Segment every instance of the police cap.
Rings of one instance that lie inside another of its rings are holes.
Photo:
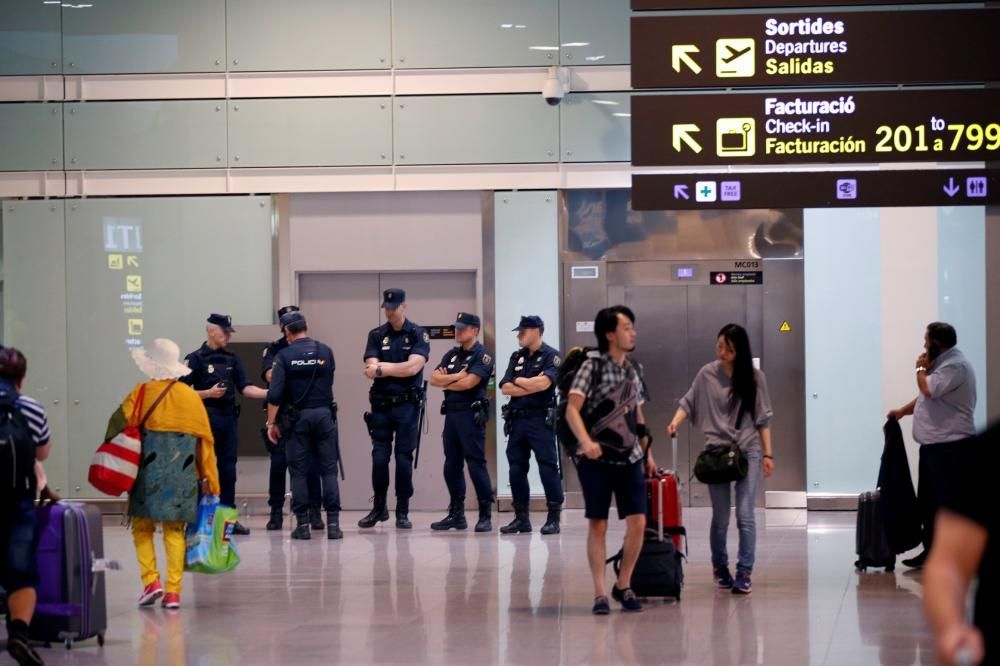
[[[213,313],[208,316],[207,323],[218,326],[228,333],[236,332],[232,325],[232,320],[231,316],[221,314]]]
[[[511,330],[516,331],[520,331],[526,329],[530,329],[534,328],[543,329],[544,325],[542,318],[536,315],[530,315],[526,316],[522,316],[519,325],[515,328]]]
[[[279,320],[286,314],[292,312],[296,312],[301,311],[299,307],[295,305],[287,305],[277,310],[277,317]]]
[[[305,329],[306,325],[306,320],[303,314],[296,309],[295,311],[288,312],[281,317],[279,321],[282,328],[286,328],[294,324],[297,324],[299,328]]]
[[[459,312],[456,318],[455,327],[457,328],[474,327],[481,328],[481,321],[479,316],[471,313]]]
[[[388,308],[395,309],[405,302],[406,298],[406,295],[404,290],[396,288],[388,288],[383,293],[383,297],[382,308]]]

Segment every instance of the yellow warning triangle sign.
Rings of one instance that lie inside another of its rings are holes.
[[[781,325],[779,329],[780,332],[784,333],[791,332],[792,328],[787,320],[785,320]]]

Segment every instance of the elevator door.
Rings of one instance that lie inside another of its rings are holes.
[[[341,483],[342,506],[346,510],[368,509],[371,495],[371,442],[361,415],[369,409],[368,394],[370,383],[363,374],[363,354],[368,332],[385,321],[380,307],[382,290],[397,286],[407,292],[408,318],[422,326],[445,326],[453,323],[457,312],[476,310],[476,275],[471,272],[428,273],[302,274],[299,279],[300,304],[309,322],[311,336],[332,346],[337,366],[334,389],[339,408],[340,444],[347,480]],[[414,494],[410,506],[415,510],[437,510],[447,507],[448,497],[442,478],[443,456],[441,436],[443,422],[439,412],[442,395],[440,390],[430,388],[428,394],[428,425],[422,436],[419,467],[414,474]],[[454,342],[450,340],[432,340],[430,358],[424,372],[425,379]],[[390,507],[394,502],[394,466],[390,465]]]
[[[655,449],[658,465],[669,468],[672,464],[669,440],[666,435],[666,427],[697,372],[705,364],[715,359],[715,347],[718,331],[729,322],[746,327],[752,340],[759,339],[759,299],[761,287],[749,286],[714,287],[710,286],[630,286],[624,288],[623,298],[617,301],[614,297],[615,287],[609,288],[609,302],[623,302],[634,311],[637,321],[637,347],[634,358],[643,364],[649,396],[644,412],[657,441]],[[692,426],[681,428],[678,439],[678,468],[682,480],[686,481],[692,474],[694,461],[704,445],[704,436],[700,429]],[[684,487],[687,501],[693,506],[708,506],[710,501],[705,487],[693,478]],[[758,502],[764,503],[762,493]]]

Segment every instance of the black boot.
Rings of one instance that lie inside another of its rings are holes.
[[[526,506],[521,504],[515,503],[514,505],[515,515],[514,519],[507,525],[499,529],[501,534],[531,533],[532,529],[529,517],[529,513]]]
[[[291,538],[298,540],[311,540],[311,532],[308,517],[308,513],[302,513],[300,514],[296,514],[296,528],[292,531]]]
[[[408,519],[409,501],[410,500],[397,498],[396,513],[396,525],[397,529],[412,529],[412,522]]]
[[[453,498],[449,506],[448,515],[440,521],[431,524],[431,529],[439,531],[452,529],[461,530],[467,529],[468,525],[464,513],[464,498]]]
[[[283,523],[283,509],[279,507],[277,508],[272,508],[269,521],[266,525],[266,530],[273,531],[282,529]]]
[[[312,530],[323,530],[325,526],[322,517],[321,511],[319,507],[309,507],[309,521]]]
[[[492,500],[479,500],[479,518],[475,528],[475,532],[492,532],[491,514],[492,504]]]
[[[373,509],[357,523],[360,528],[372,528],[379,522],[386,522],[389,518],[389,512],[387,506],[387,500],[385,495],[375,495]]]
[[[338,540],[343,538],[343,533],[339,525],[339,512],[335,511],[327,511],[327,523],[326,527],[327,531],[327,538],[331,540]]]
[[[7,651],[17,664],[22,665],[43,665],[44,663],[42,659],[29,644],[28,631],[28,627],[23,621],[17,620],[12,621],[8,620],[7,629],[8,634],[7,645]]]
[[[546,521],[544,525],[541,529],[541,534],[545,535],[560,534],[560,525],[561,503],[557,502],[547,502],[548,512]]]

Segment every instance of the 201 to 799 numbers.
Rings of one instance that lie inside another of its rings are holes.
[[[932,149],[936,152],[966,150],[972,152],[984,149],[992,151],[1000,149],[1000,123],[993,123],[985,126],[978,124],[947,124],[947,131],[951,133],[950,144],[948,139],[938,138],[928,141],[926,125],[906,126],[890,126],[884,125],[877,128],[876,133],[880,138],[875,148],[875,152],[926,152]]]

